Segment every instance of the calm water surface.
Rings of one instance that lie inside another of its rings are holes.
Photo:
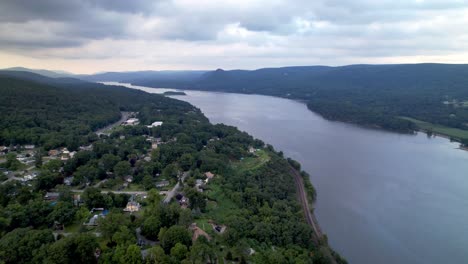
[[[305,170],[311,174],[311,180],[318,192],[316,213],[322,229],[327,233],[331,245],[352,263],[406,263],[410,264],[429,263],[468,263],[468,152],[457,149],[458,145],[442,138],[428,138],[425,134],[403,135],[361,128],[353,125],[328,121],[308,110],[304,104],[290,100],[266,96],[187,91],[187,96],[173,96],[175,98],[189,102],[202,110],[212,123],[223,123],[235,126],[270,144],[287,155],[301,162]],[[139,87],[148,92],[159,93],[165,90]]]

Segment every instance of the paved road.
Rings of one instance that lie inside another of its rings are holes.
[[[108,130],[112,129],[112,128],[121,124],[128,119],[131,114],[131,112],[121,112],[121,117],[118,121],[107,126],[103,128],[99,129],[95,132],[97,135],[108,134]]]
[[[102,190],[101,192],[102,194],[106,194],[110,192],[117,194],[121,194],[138,195],[147,195],[147,191],[118,191],[106,190]],[[73,189],[72,192],[76,192],[81,193],[85,191],[83,190]]]
[[[170,202],[171,200],[176,194],[180,188],[180,182],[177,182],[177,183],[171,191],[167,192],[167,194],[163,201],[166,204]],[[181,182],[183,183],[185,179],[188,175],[188,172],[184,172],[182,178],[181,177]]]

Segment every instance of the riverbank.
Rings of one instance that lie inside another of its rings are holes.
[[[301,169],[311,173],[310,178],[317,190],[317,199],[314,204],[314,212],[330,245],[351,263],[413,264],[450,262],[463,263],[468,257],[468,252],[462,249],[468,245],[468,230],[462,221],[468,217],[468,207],[464,201],[468,200],[466,173],[468,169],[468,157],[465,151],[459,151],[456,144],[440,137],[429,139],[422,133],[411,135],[395,133],[325,119],[297,101],[270,96],[187,90],[187,96],[173,96],[178,99],[186,101],[197,107],[215,124],[222,123],[233,126],[273,145],[275,149],[301,163]],[[148,92],[157,93],[168,89],[140,88]]]

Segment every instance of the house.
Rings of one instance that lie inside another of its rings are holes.
[[[48,156],[52,156],[55,157],[59,155],[59,151],[57,149],[53,149],[48,151]]]
[[[153,142],[151,146],[151,149],[157,149],[158,145],[158,143],[154,142]]]
[[[38,173],[34,172],[30,174],[24,176],[24,180],[26,181],[30,181],[34,179],[38,176]]]
[[[44,197],[45,200],[54,201],[58,199],[60,195],[59,193],[55,192],[47,192],[45,196]]]
[[[79,148],[80,150],[84,150],[91,151],[93,149],[93,145],[91,144],[87,146],[80,146]]]
[[[147,162],[150,162],[151,161],[151,157],[147,156],[148,157],[144,157],[143,160]]]
[[[196,179],[196,181],[195,188],[196,188],[198,192],[203,192],[204,181],[201,179]]]
[[[160,181],[156,183],[156,187],[160,188],[164,187],[169,186],[170,182],[166,180],[162,180],[164,181]]]
[[[35,145],[26,145],[25,144],[24,149],[31,150],[35,148]]]
[[[61,160],[63,161],[67,161],[70,157],[70,151],[66,148],[65,147],[62,151],[61,156]]]
[[[206,178],[205,183],[208,183],[209,180],[213,179],[215,175],[214,174],[210,172],[206,172],[205,174]]]
[[[188,208],[189,204],[189,198],[182,195],[179,200],[179,205],[183,208],[185,209]]]
[[[149,128],[157,127],[162,125],[164,123],[160,121],[155,121],[157,122],[154,122],[150,125],[146,126]]]
[[[74,194],[73,197],[73,203],[75,206],[79,206],[82,203],[81,196],[80,194]]]
[[[139,119],[135,118],[130,118],[121,124],[124,126],[131,126],[138,125],[139,123]]]
[[[125,212],[131,212],[129,213],[138,212],[140,210],[141,206],[138,202],[133,201],[129,201],[126,206],[123,210]]]
[[[249,151],[248,149],[249,153],[253,153],[252,154],[256,152],[256,149],[252,148],[254,147],[249,147]]]
[[[75,177],[72,176],[64,178],[64,184],[68,186],[71,186],[73,182],[74,178]]]
[[[124,180],[129,183],[131,183],[133,180],[133,176],[129,175],[125,177],[124,176]]]

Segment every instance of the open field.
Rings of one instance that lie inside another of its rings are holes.
[[[420,129],[425,130],[430,130],[434,132],[435,133],[445,135],[452,138],[461,139],[468,139],[468,130],[464,130],[460,129],[447,127],[440,125],[438,125],[423,121],[408,117],[402,117],[400,118],[408,120],[416,124]]]

